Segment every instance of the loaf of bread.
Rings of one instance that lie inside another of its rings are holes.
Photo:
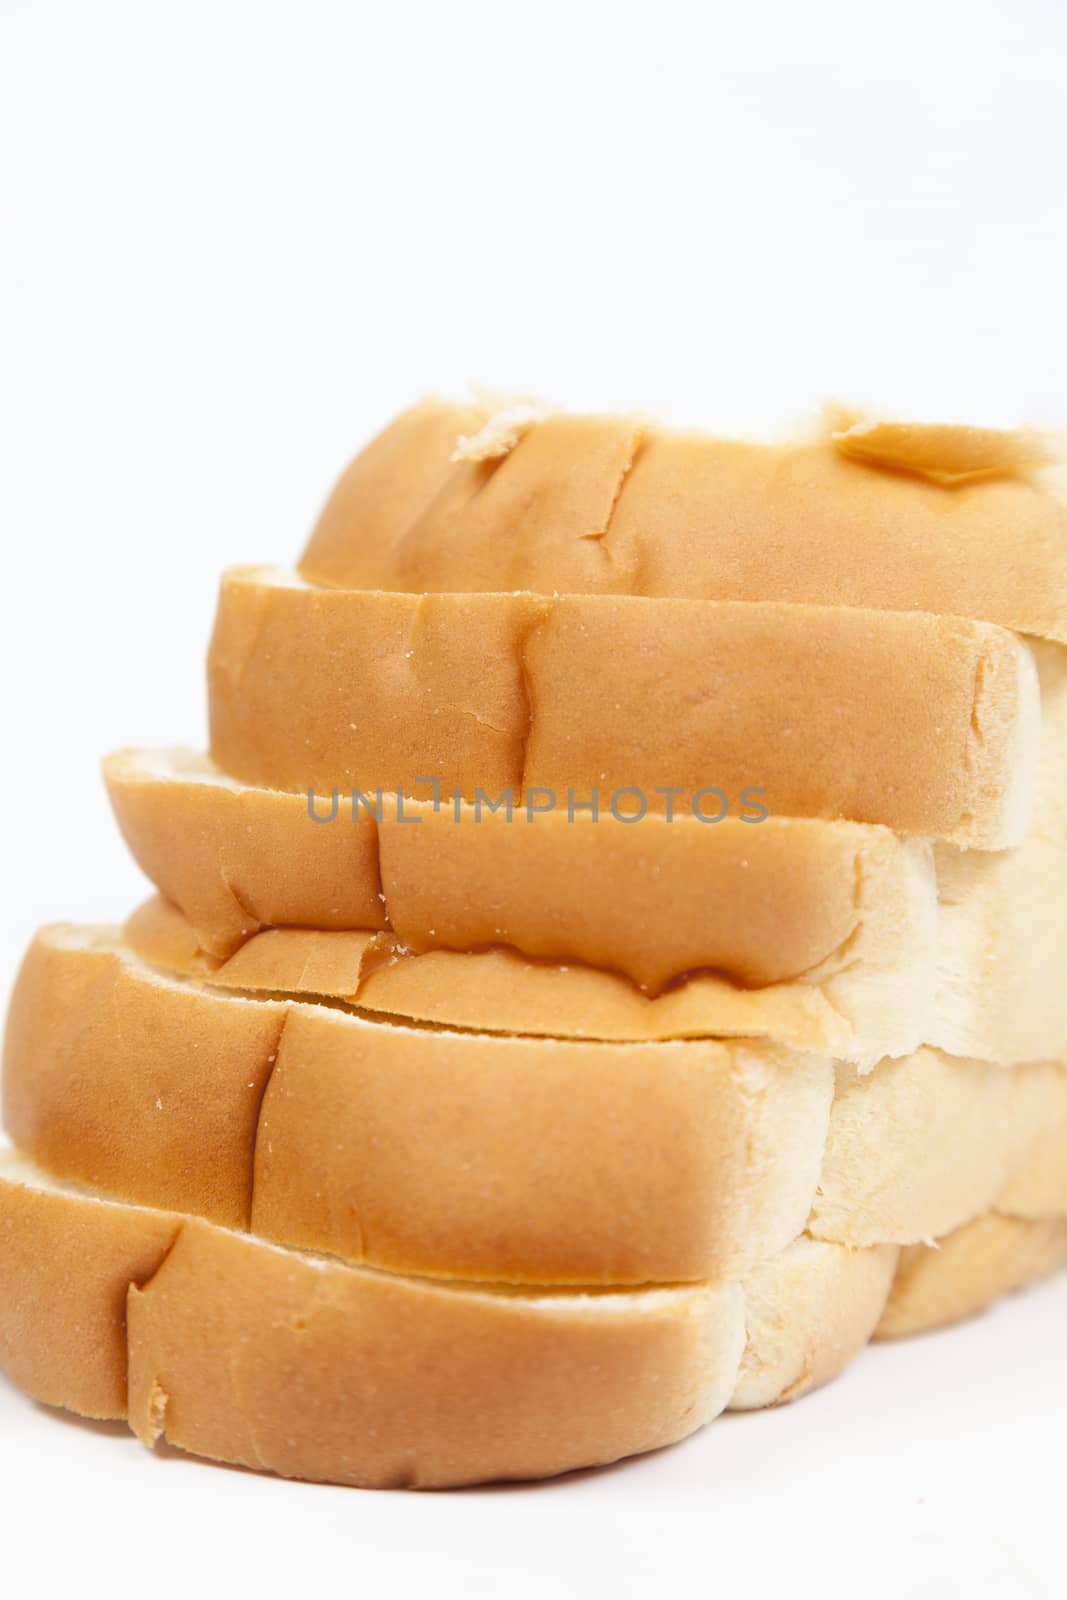
[[[157,892],[120,927],[43,929],[14,984],[3,1053],[3,1123],[18,1152],[0,1153],[0,1366],[31,1396],[225,1463],[369,1488],[544,1477],[670,1444],[718,1414],[785,1402],[834,1377],[865,1345],[966,1317],[1067,1262],[1067,998],[1058,968],[1067,933],[1067,505],[1048,436],[828,415],[822,435],[771,447],[683,435],[628,419],[560,416],[538,406],[428,403],[402,416],[351,465],[328,502],[296,574],[252,567],[225,575],[209,657],[210,752],[125,750],[104,764],[116,821]]]
[[[316,589],[268,568],[232,571],[223,582],[209,658],[211,754],[224,771],[248,783],[287,790],[424,793],[417,781],[433,777],[447,798],[510,795],[529,806],[556,803],[617,802],[626,815],[690,810],[712,823],[723,814],[843,817],[992,850],[1021,843],[1032,813],[1040,731],[1038,679],[1031,654],[1014,635],[987,624],[933,616],[824,607],[602,596],[543,598],[526,594],[406,595]]]

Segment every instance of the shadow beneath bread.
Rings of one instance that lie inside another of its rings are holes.
[[[46,1416],[53,1422],[57,1422],[65,1426],[100,1436],[117,1438],[132,1437],[126,1423],[121,1420],[100,1420],[81,1416],[46,1403],[35,1400],[31,1402],[35,1410]]]
[[[147,1451],[124,1420],[101,1420],[85,1417],[41,1401],[29,1400],[29,1405],[52,1423],[98,1436],[126,1440],[133,1451],[167,1461],[192,1463],[198,1467],[208,1467],[230,1473],[248,1474],[263,1478],[271,1478],[277,1475],[234,1464],[214,1461],[209,1458],[196,1456],[171,1446],[162,1440]]]

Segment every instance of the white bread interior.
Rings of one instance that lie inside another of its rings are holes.
[[[1067,1219],[1063,1215],[1029,1219],[992,1211],[938,1241],[912,1246],[902,1251],[897,1276],[878,1325],[876,1337],[883,1339],[911,1336],[956,1322],[985,1309],[991,1302],[1053,1274],[1067,1264]]]

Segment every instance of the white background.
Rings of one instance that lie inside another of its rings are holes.
[[[39,920],[121,918],[146,890],[111,829],[95,763],[118,745],[203,739],[202,661],[220,567],[243,560],[293,561],[332,477],[359,442],[419,392],[477,381],[587,406],[632,406],[735,430],[781,428],[829,396],[972,420],[1067,422],[1067,10],[1059,0],[969,0],[965,3],[538,4],[0,3],[0,466],[4,975]],[[123,1433],[55,1419],[0,1384],[0,1550],[8,1584],[24,1561],[39,1592],[312,1594],[673,1594],[698,1584],[721,1595],[1062,1595],[1065,1281],[952,1333],[870,1352],[834,1387],[784,1412],[726,1420],[663,1456],[543,1487],[417,1496],[313,1489],[144,1453]]]

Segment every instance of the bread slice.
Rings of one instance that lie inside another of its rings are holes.
[[[622,1045],[535,1040],[371,1022],[340,1007],[255,999],[167,978],[137,963],[107,931],[60,929],[44,930],[27,956],[11,1002],[4,1062],[4,1123],[13,1140],[50,1171],[138,1202],[193,1213],[283,1241],[396,1270],[511,1282],[602,1283],[678,1282],[732,1276],[778,1251],[803,1230],[818,1178],[834,1080],[829,1060],[744,1041]]]
[[[576,961],[621,973],[652,994],[686,973],[707,969],[760,988],[831,967],[842,949],[891,952],[902,966],[928,967],[935,892],[930,849],[923,841],[902,841],[885,828],[801,818],[768,818],[757,826],[730,817],[711,827],[690,816],[648,816],[638,828],[604,814],[561,810],[525,817],[426,800],[405,802],[401,821],[394,806],[382,806],[380,821],[366,806],[343,807],[331,824],[313,823],[305,794],[258,788],[227,778],[209,759],[187,750],[121,751],[103,764],[108,790],[124,838],[145,874],[187,916],[204,951],[225,960],[252,934],[271,926],[359,930],[392,928],[405,946],[419,952],[507,945],[537,959]],[[310,811],[327,817],[331,802],[320,796]]]
[[[17,1144],[54,1172],[136,1202],[187,1211],[288,1244],[394,1270],[527,1283],[679,1282],[741,1275],[803,1232],[842,1246],[909,1244],[951,1231],[991,1207],[1041,1159],[1044,1144],[1067,1125],[1067,1068],[1042,1062],[1009,1070],[924,1050],[861,1075],[828,1061],[755,1041],[597,1044],[455,1032],[369,1021],[339,1006],[244,996],[159,974],[138,962],[111,933],[55,928],[38,936],[15,989],[4,1063],[4,1123]]]
[[[1015,636],[986,624],[925,615],[802,606],[601,596],[545,598],[519,594],[408,595],[312,589],[269,569],[244,569],[224,578],[209,659],[212,756],[223,770],[244,782],[295,791],[399,790],[426,796],[418,780],[437,779],[445,797],[511,794],[531,806],[589,802],[593,794],[628,815],[691,808],[708,820],[723,814],[845,817],[980,848],[1005,848],[1022,842],[1031,814],[1038,756],[1039,696],[1033,657]]]
[[[371,809],[339,804],[333,823],[312,822],[306,796],[245,786],[189,751],[123,752],[104,764],[119,825],[141,867],[189,919],[204,956],[226,960],[260,929],[278,925],[372,933],[391,927],[409,952],[512,950],[554,965],[599,967],[616,978],[572,973],[565,987],[576,999],[562,1010],[558,974],[531,971],[498,952],[491,961],[422,962],[414,1010],[404,970],[375,975],[375,1007],[465,1026],[482,1004],[488,973],[499,972],[500,1026],[524,1032],[548,1031],[605,1037],[655,1037],[697,1032],[775,1034],[804,1048],[819,1047],[861,1064],[930,1044],[962,1056],[1006,1062],[1067,1058],[1067,997],[1058,981],[1059,952],[1067,938],[1067,851],[1059,798],[1067,781],[1067,652],[1046,643],[1036,648],[1042,695],[1042,738],[1034,823],[1023,845],[1014,851],[979,852],[899,838],[883,827],[801,818],[769,818],[755,826],[730,817],[713,828],[690,816],[648,816],[637,826],[579,811],[512,815],[426,800]],[[790,982],[813,992],[773,998],[769,986]],[[320,796],[311,813],[329,817],[332,802]],[[687,978],[699,973],[700,1006]],[[339,944],[306,938],[322,952]],[[239,964],[248,982],[251,951]]]
[[[124,1417],[147,1445],[161,1438],[197,1454],[295,1477],[371,1487],[442,1486],[488,1479],[542,1477],[659,1447],[680,1438],[723,1409],[735,1387],[745,1337],[743,1292],[739,1284],[613,1293],[519,1292],[398,1277],[285,1250],[202,1221],[113,1202],[56,1182],[9,1156],[0,1167],[0,1365],[33,1397],[96,1417]]]
[[[428,402],[401,416],[349,466],[328,500],[301,561],[301,572],[314,582],[346,588],[423,592],[533,591],[783,601],[961,615],[1067,641],[1067,515],[1057,478],[1040,470],[1050,456],[1050,441],[1030,433],[868,422],[845,415],[825,437],[771,446],[674,432],[632,419],[510,413],[495,421],[490,409]]]
[[[805,1050],[822,1050],[867,1069],[884,1056],[912,1053],[926,1040],[953,1053],[1006,1064],[1067,1057],[1067,998],[1057,980],[1062,939],[1067,938],[1067,849],[1035,838],[1015,852],[957,854],[945,886],[934,883],[928,855],[906,852],[894,871],[878,876],[880,841],[863,853],[875,871],[854,881],[854,927],[824,960],[791,981],[752,987],[707,970],[683,973],[664,989],[648,990],[617,972],[567,961],[534,960],[507,946],[472,939],[473,949],[441,949],[425,939],[406,943],[393,931],[275,928],[253,933],[228,957],[212,955],[178,907],[158,895],[139,908],[125,925],[126,942],[144,961],[227,988],[338,999],[366,1012],[452,1027],[549,1037],[624,1040],[712,1037],[768,1038]],[[527,877],[511,886],[531,907],[533,931],[551,936],[562,907],[551,898],[548,877]],[[635,903],[632,914],[636,952],[646,949],[650,930]],[[436,939],[458,940],[455,919],[444,908],[444,927],[432,929]],[[529,844],[530,834],[510,835],[501,828],[499,838]],[[616,946],[627,948],[627,930],[612,929]],[[691,926],[699,939],[699,911],[692,901]],[[410,878],[414,905],[419,905],[418,876]],[[510,889],[491,877],[496,896]],[[586,922],[606,922],[606,908]],[[385,905],[407,907],[403,895]],[[433,912],[420,908],[423,928]],[[773,896],[783,918],[790,909]]]
[[[842,997],[868,996],[872,1013],[860,1031],[837,1005],[833,976],[823,988],[809,981],[747,990],[713,974],[697,974],[653,998],[618,974],[584,966],[532,961],[505,947],[469,952],[441,950],[420,954],[407,951],[391,933],[272,929],[253,936],[224,962],[203,952],[183,914],[157,896],[135,911],[124,928],[125,945],[142,960],[173,974],[204,980],[221,989],[316,1000],[338,1000],[367,1015],[485,1033],[610,1042],[708,1038],[766,1039],[800,1050],[830,1053],[871,1067],[888,1046],[913,1044],[920,1027],[906,1003],[894,1011],[883,972],[861,969],[858,983],[846,967]],[[916,988],[930,989],[920,977]]]

